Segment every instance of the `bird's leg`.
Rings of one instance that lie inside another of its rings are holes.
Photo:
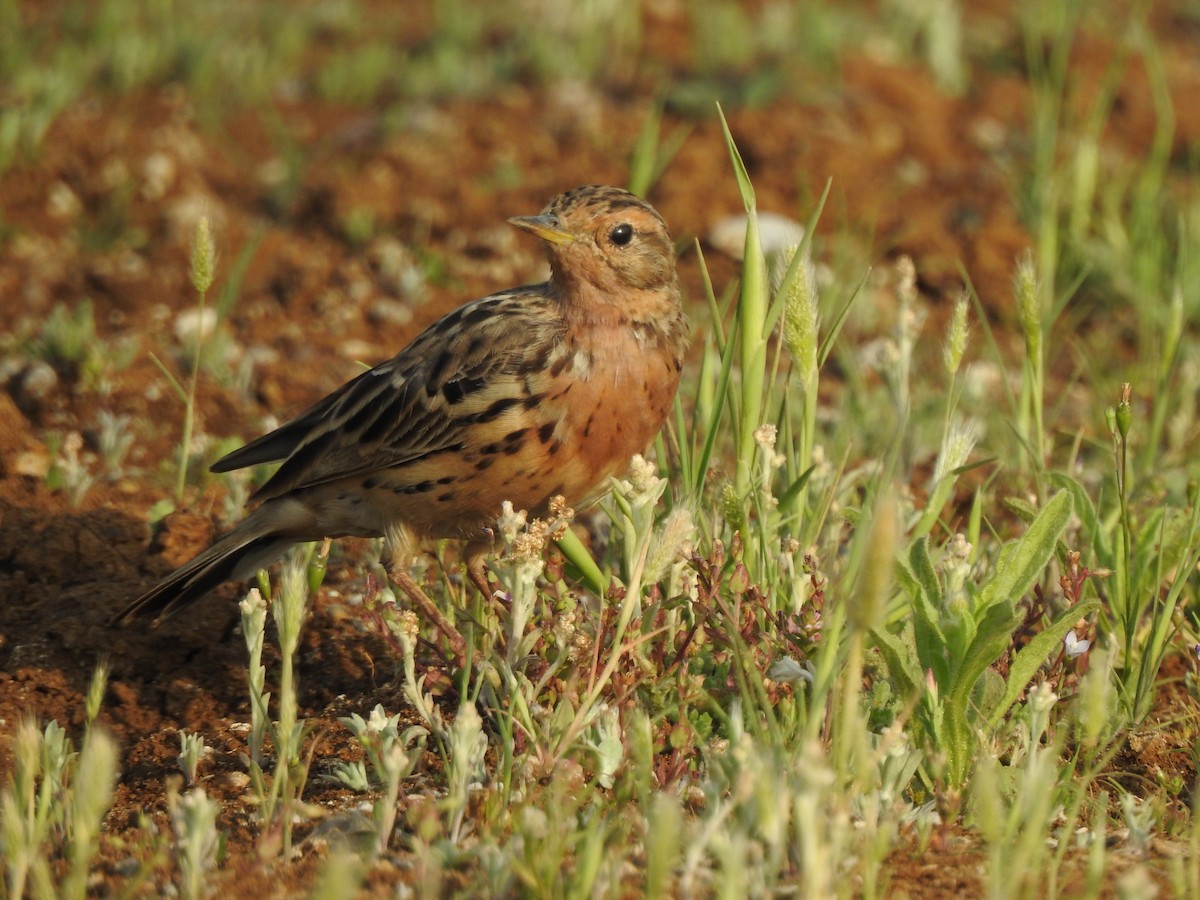
[[[483,541],[473,541],[464,550],[467,573],[471,582],[482,595],[485,601],[497,612],[503,612],[503,603],[496,595],[504,593],[495,582],[490,580],[485,563],[485,557],[490,548],[490,544]]]
[[[385,566],[389,579],[405,594],[424,617],[433,623],[436,628],[450,644],[457,664],[461,667],[466,664],[466,642],[459,631],[418,584],[404,566],[393,558]]]
[[[494,596],[495,588],[488,579],[488,574],[482,558],[482,556],[471,561],[468,565],[467,569],[470,580],[486,599],[490,599]]]

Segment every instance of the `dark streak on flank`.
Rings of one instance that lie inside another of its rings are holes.
[[[493,421],[510,408],[517,405],[521,402],[518,398],[506,397],[495,400],[487,407],[477,412],[458,417],[454,421],[455,426],[462,425],[481,424]]]
[[[528,429],[522,428],[511,432],[502,439],[503,451],[506,455],[514,455],[520,451],[522,447],[524,438]]]
[[[400,486],[393,489],[394,493],[412,495],[429,492],[435,487],[434,481],[426,480],[412,485],[404,486]]]

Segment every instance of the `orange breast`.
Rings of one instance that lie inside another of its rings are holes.
[[[624,474],[633,455],[646,450],[660,429],[670,409],[679,381],[679,365],[668,353],[648,353],[627,334],[618,339],[578,344],[562,366],[538,379],[539,402],[531,408],[514,408],[476,433],[471,447],[455,458],[431,460],[428,467],[445,481],[448,474],[455,477],[439,491],[412,498],[404,517],[426,533],[443,536],[472,536],[494,522],[505,499],[537,516],[545,513],[550,498],[562,494],[569,504],[580,504],[606,489],[609,477]],[[423,476],[420,465],[411,469],[409,478],[420,480]]]

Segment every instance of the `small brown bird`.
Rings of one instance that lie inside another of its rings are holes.
[[[465,539],[471,575],[479,584],[487,533],[506,499],[533,515],[545,515],[550,499],[561,494],[570,503],[585,502],[652,442],[673,403],[688,337],[669,230],[658,212],[634,195],[614,187],[584,186],[558,196],[539,215],[508,220],[545,241],[551,270],[549,281],[500,292],[460,307],[432,324],[395,357],[358,376],[285,425],[215,462],[214,473],[282,459],[280,469],[250,499],[259,505],[234,529],[117,614],[117,622],[150,614],[161,620],[227,580],[243,580],[282,555],[291,544],[341,536],[382,537],[400,525],[427,537]],[[391,574],[414,599],[415,582]]]

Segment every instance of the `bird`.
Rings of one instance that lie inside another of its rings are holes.
[[[427,327],[399,354],[357,376],[293,419],[213,463],[216,474],[281,460],[278,470],[249,498],[250,513],[215,543],[141,595],[114,617],[114,624],[147,617],[159,622],[226,582],[245,580],[280,557],[293,544],[347,536],[388,537],[398,528],[429,538],[461,539],[472,578],[480,587],[490,532],[505,500],[534,516],[545,515],[554,497],[579,506],[595,499],[654,440],[675,400],[689,338],[671,234],[663,217],[647,202],[620,188],[589,184],[558,195],[538,215],[510,217],[511,225],[542,240],[549,263],[549,280],[498,292],[458,307]],[[412,578],[391,568],[388,573],[425,612],[440,615]]]

